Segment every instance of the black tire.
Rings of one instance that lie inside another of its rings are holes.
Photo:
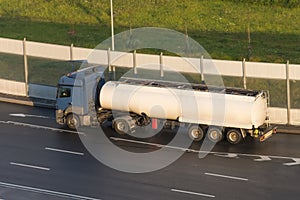
[[[236,129],[229,129],[226,134],[227,141],[232,144],[237,144],[241,141],[243,137],[241,131]]]
[[[73,114],[68,114],[66,118],[66,124],[68,128],[72,130],[76,130],[80,125],[80,121],[77,115]]]
[[[223,138],[223,134],[221,129],[216,127],[209,127],[207,131],[207,135],[210,141],[216,143],[222,140]]]
[[[188,132],[189,137],[194,141],[197,142],[202,140],[204,136],[204,132],[202,128],[200,126],[196,125],[193,125],[189,127]]]
[[[113,122],[113,126],[116,132],[121,135],[128,134],[130,131],[130,127],[128,123],[125,119],[115,119]]]

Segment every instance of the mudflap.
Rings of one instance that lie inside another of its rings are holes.
[[[262,142],[266,140],[272,136],[272,135],[276,133],[277,129],[277,126],[271,125],[273,126],[270,126],[264,130],[262,134],[259,139],[261,143]]]

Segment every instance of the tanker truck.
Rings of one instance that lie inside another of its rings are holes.
[[[213,142],[219,142],[225,137],[229,143],[234,144],[238,143],[247,136],[258,138],[261,142],[272,136],[276,131],[276,127],[272,126],[268,123],[268,93],[264,91],[259,91],[237,88],[210,86],[203,84],[191,84],[179,82],[147,79],[131,78],[123,78],[117,81],[105,77],[104,69],[96,65],[85,69],[79,70],[60,77],[57,87],[56,120],[58,124],[65,125],[71,129],[76,129],[80,126],[98,126],[103,124],[108,121],[114,130],[119,134],[134,134],[141,127],[149,127],[153,129],[157,129],[159,124],[163,124],[163,128],[172,128],[185,127],[186,133],[193,141],[201,141],[205,135]]]

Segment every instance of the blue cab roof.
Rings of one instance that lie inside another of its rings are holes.
[[[58,82],[58,85],[73,86],[78,86],[78,87],[82,86],[84,81],[94,80],[99,77],[102,77],[105,69],[105,67],[101,66],[97,65],[99,66],[91,66],[69,73],[68,74],[61,77]]]

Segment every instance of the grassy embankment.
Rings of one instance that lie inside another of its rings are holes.
[[[240,60],[248,58],[252,61],[285,63],[287,59],[292,63],[300,63],[300,50],[299,46],[300,36],[300,29],[299,0],[282,1],[260,0],[250,1],[240,0],[119,0],[114,0],[115,32],[118,33],[133,28],[149,26],[173,29],[183,33],[187,32],[189,36],[199,42],[214,59]],[[109,1],[105,0],[46,0],[0,0],[0,37],[21,39],[25,37],[29,40],[68,45],[72,43],[76,46],[94,48],[97,44],[110,37],[110,20]],[[67,72],[71,68],[58,67],[47,60],[29,58],[30,82],[54,85],[59,76]],[[260,89],[269,89],[273,100],[272,104],[276,106],[285,106],[286,99],[284,94],[285,82],[272,80],[248,79],[249,88]],[[22,58],[12,58],[8,55],[0,55],[2,77],[10,77],[15,78],[16,73],[12,74],[2,66],[14,66],[22,72]],[[241,80],[224,77],[225,84],[232,86],[241,86]],[[297,82],[292,82],[292,93],[298,94]],[[251,34],[251,53],[249,57],[248,26]],[[292,101],[293,106],[299,106],[298,99]],[[49,78],[50,74],[54,76]]]

